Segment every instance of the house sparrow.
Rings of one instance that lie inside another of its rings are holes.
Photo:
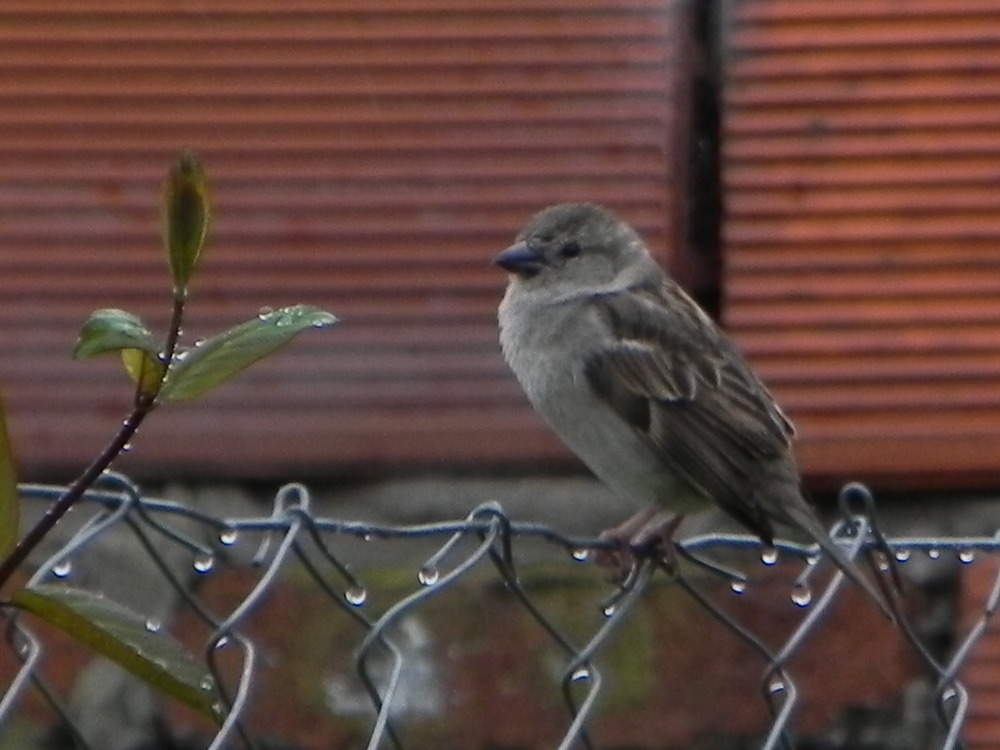
[[[659,524],[670,549],[670,535],[683,516],[717,504],[770,545],[773,541],[775,521],[799,529],[815,541],[845,574],[890,613],[884,598],[829,536],[801,492],[799,472],[790,446],[795,429],[732,342],[654,260],[638,234],[604,207],[573,202],[550,207],[535,215],[494,262],[511,276],[498,312],[502,352],[533,406],[568,447],[602,480],[618,493],[671,513],[674,520]],[[649,542],[650,510],[612,531],[610,535],[629,549]]]

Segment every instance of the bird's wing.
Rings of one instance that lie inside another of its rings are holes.
[[[755,480],[762,466],[785,459],[794,428],[731,342],[678,286],[668,279],[613,294],[595,296],[592,302],[611,330],[611,341],[589,357],[585,372],[596,393],[661,452],[666,462],[695,489],[707,496],[763,538],[770,541],[773,533],[767,512],[753,499]]]

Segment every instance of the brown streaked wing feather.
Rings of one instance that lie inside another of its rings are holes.
[[[614,343],[591,356],[586,372],[596,392],[661,451],[671,468],[697,489],[768,541],[773,531],[765,510],[753,503],[753,488],[762,465],[784,457],[794,430],[735,347],[674,283],[665,279],[661,284],[634,288],[625,293],[596,297],[594,303],[609,322]]]

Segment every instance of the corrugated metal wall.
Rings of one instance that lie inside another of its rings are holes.
[[[520,0],[502,3],[425,0],[251,0],[199,3],[76,0],[69,2],[6,2],[0,12],[0,270],[6,303],[0,307],[0,374],[22,463],[30,475],[70,469],[94,455],[129,407],[130,389],[114,362],[73,363],[68,358],[79,325],[94,307],[126,307],[162,325],[168,308],[168,284],[156,232],[159,183],[179,148],[197,149],[213,179],[217,222],[186,332],[199,337],[253,316],[260,306],[309,302],[341,315],[343,326],[313,335],[199,405],[167,409],[155,414],[122,466],[132,471],[183,475],[195,472],[263,476],[408,462],[480,465],[566,455],[528,408],[497,352],[494,310],[505,280],[488,262],[533,210],[562,199],[607,201],[640,226],[660,249],[676,228],[673,189],[677,56],[678,1]]]
[[[851,0],[745,0],[730,3],[726,39],[724,141],[727,220],[725,227],[725,320],[800,426],[804,470],[832,480],[881,477],[899,484],[926,486],[997,485],[1000,450],[1000,5],[990,0]]]

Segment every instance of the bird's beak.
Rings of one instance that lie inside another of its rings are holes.
[[[525,277],[532,277],[541,271],[544,265],[544,259],[542,255],[523,242],[519,242],[504,250],[494,258],[493,263],[507,271]]]

